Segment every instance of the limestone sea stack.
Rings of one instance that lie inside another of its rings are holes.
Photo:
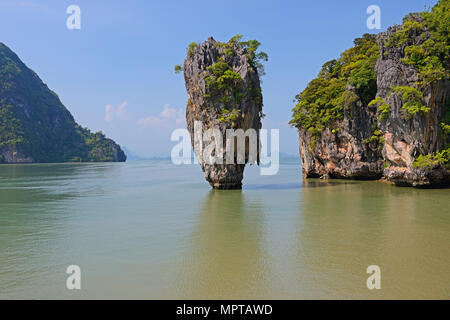
[[[305,177],[364,179],[375,179],[383,177],[399,186],[428,187],[439,187],[450,185],[450,41],[448,35],[450,16],[450,0],[441,0],[430,11],[406,16],[402,25],[391,27],[377,36],[368,34],[355,40],[355,46],[342,53],[340,58],[324,64],[317,78],[311,81],[305,90],[298,95],[291,122],[298,130],[303,173]]]
[[[188,131],[190,132],[192,145],[207,180],[214,189],[241,189],[244,169],[246,164],[250,162],[259,162],[259,130],[261,126],[262,109],[263,105],[259,76],[263,71],[260,60],[267,60],[267,54],[255,52],[260,44],[256,40],[241,42],[241,36],[237,36],[225,43],[217,42],[211,37],[200,45],[193,43],[189,46],[183,69],[188,99],[186,110],[186,119]],[[254,129],[257,134],[257,157],[251,157],[248,139],[245,144],[245,159],[238,164],[236,150],[238,144],[227,139],[227,131],[230,129],[236,130],[241,129],[245,132],[250,129]],[[203,157],[203,153],[207,146],[211,143],[211,139],[195,139],[195,126],[200,124],[203,134],[210,129],[220,130],[223,147],[222,154],[216,150],[214,156],[222,158],[222,163],[210,163]],[[225,161],[231,157],[233,162]]]

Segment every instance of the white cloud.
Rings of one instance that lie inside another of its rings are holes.
[[[167,104],[163,107],[163,111],[161,112],[161,116],[165,118],[172,118],[176,116],[176,110],[171,108],[169,104]]]
[[[185,124],[185,115],[182,109],[178,109],[177,113],[176,124],[179,125]]]
[[[126,107],[128,103],[126,101],[124,102],[120,105],[119,106],[117,109],[117,112],[118,116],[122,116],[124,115],[126,111],[125,112],[125,107]]]
[[[107,122],[111,122],[112,120],[113,115],[114,111],[114,107],[108,104],[107,106],[106,104],[105,111],[105,121]]]
[[[128,103],[125,100],[123,103],[116,108],[113,106],[109,104],[105,106],[105,121],[107,122],[111,122],[116,118],[121,119],[126,118],[127,114],[125,109]]]
[[[171,126],[175,126],[175,125],[179,126],[183,125],[185,121],[183,111],[182,109],[177,109],[171,108],[169,104],[165,104],[161,112],[159,117],[155,116],[151,116],[144,118],[138,120],[137,123],[141,126],[145,127],[150,125],[157,126],[155,125]]]

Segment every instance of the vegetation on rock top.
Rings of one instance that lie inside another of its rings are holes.
[[[364,34],[362,38],[355,39],[354,46],[342,53],[340,58],[329,61],[323,65],[317,78],[313,79],[308,85],[305,90],[296,96],[297,103],[293,110],[293,115],[290,124],[298,128],[302,128],[311,132],[313,137],[318,137],[325,128],[332,128],[335,122],[344,118],[344,110],[355,107],[355,103],[359,100],[367,104],[374,99],[377,89],[376,83],[375,64],[379,56],[379,52],[375,35],[368,34]]]
[[[403,23],[391,37],[386,45],[389,47],[399,47],[404,48],[404,56],[402,62],[415,68],[419,72],[420,78],[416,80],[421,86],[425,86],[435,81],[450,78],[450,0],[440,0],[431,10],[417,14],[411,14],[405,17]]]
[[[391,110],[390,105],[381,97],[375,97],[377,90],[375,68],[375,64],[379,56],[378,46],[376,42],[376,35],[367,34],[355,40],[355,46],[342,53],[339,59],[330,61],[324,64],[317,78],[313,79],[303,91],[296,96],[296,105],[293,109],[292,118],[290,124],[311,133],[313,149],[316,141],[321,135],[323,130],[328,128],[336,132],[335,124],[339,121],[344,119],[345,111],[349,108],[356,107],[356,102],[361,101],[363,105],[376,106],[380,122],[387,119]],[[407,120],[417,114],[424,117],[431,109],[424,103],[422,89],[436,81],[450,79],[450,0],[439,0],[435,6],[430,10],[416,14],[411,14],[405,17],[402,25],[397,27],[391,37],[383,45],[387,48],[393,47],[402,49],[401,63],[412,66],[418,71],[418,77],[414,86],[402,86],[392,87],[390,94],[396,94],[402,101],[402,107],[406,112]],[[450,152],[450,102],[447,101],[446,109],[440,123],[441,132],[447,145],[444,149],[432,154],[419,156],[413,164],[418,168],[429,168],[435,163],[448,164]],[[372,137],[363,141],[365,143],[376,143],[380,145],[384,143],[382,131],[375,127]]]
[[[256,72],[259,76],[264,75],[264,67],[263,62],[268,61],[268,55],[264,52],[258,51],[261,43],[256,40],[242,41],[243,35],[236,35],[227,42],[215,42],[214,45],[219,55],[216,62],[212,65],[207,67],[203,74],[206,92],[204,96],[212,106],[220,111],[220,115],[219,122],[227,122],[235,120],[240,115],[241,105],[246,94],[245,90],[251,90],[247,96],[256,102],[262,104],[262,96],[260,87],[253,87],[246,89],[241,75],[233,69],[233,58],[238,55],[243,53],[247,58],[250,65],[250,72]],[[200,45],[194,42],[187,47],[187,56],[192,57]],[[175,73],[179,73],[184,70],[181,65],[176,65],[174,68]]]

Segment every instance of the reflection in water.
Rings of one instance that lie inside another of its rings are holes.
[[[18,203],[27,204],[40,203],[44,201],[52,202],[64,199],[68,197],[77,197],[85,195],[103,194],[106,186],[98,183],[94,180],[108,180],[112,178],[116,178],[114,170],[120,167],[115,165],[99,164],[47,164],[42,165],[0,165],[0,197],[1,203]]]
[[[305,288],[309,288],[313,298],[435,298],[449,297],[450,271],[450,249],[448,245],[450,241],[450,218],[448,206],[448,190],[425,190],[403,189],[379,183],[358,183],[335,188],[323,187],[319,193],[312,189],[305,188],[302,192],[303,205],[299,217],[298,246],[295,261],[303,271],[297,278]],[[371,264],[379,265],[382,272],[382,291],[369,291],[366,287],[366,268]]]
[[[167,162],[143,161],[123,164],[87,164],[0,166],[0,298],[220,298],[224,299],[381,298],[450,298],[450,226],[449,189],[433,190],[404,189],[377,182],[327,181],[316,180],[300,181],[298,165],[281,165],[279,175],[267,177],[247,171],[245,188],[241,191],[210,191],[197,166],[176,167]],[[70,263],[82,266],[82,291],[74,292],[65,289],[66,268]],[[380,265],[382,273],[382,291],[369,291],[366,287],[366,268],[371,264]]]
[[[180,268],[184,271],[181,275],[185,282],[181,281],[181,296],[189,299],[202,298],[238,298],[258,296],[258,290],[266,286],[267,271],[265,267],[265,258],[261,247],[263,220],[263,209],[259,200],[254,198],[248,198],[239,190],[233,191],[211,190],[204,199],[203,205],[198,217],[198,224],[191,238],[193,245],[192,251],[187,252]]]
[[[294,189],[298,189],[302,186],[301,185],[300,183],[286,183],[282,184],[274,184],[254,185],[250,185],[244,186],[244,190],[283,190]]]

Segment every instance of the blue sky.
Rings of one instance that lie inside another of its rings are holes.
[[[337,57],[344,50],[352,46],[353,39],[367,32],[372,33],[385,30],[389,25],[400,23],[407,13],[420,11],[436,2],[429,0],[369,0],[263,1],[259,0],[217,1],[192,0],[188,1],[154,1],[134,0],[122,1],[100,0],[33,0],[27,1],[0,0],[0,41],[8,46],[55,91],[80,124],[96,131],[101,130],[119,143],[143,156],[168,154],[175,143],[170,141],[171,130],[184,126],[184,111],[187,98],[182,75],[174,75],[173,68],[175,64],[182,64],[186,53],[185,47],[192,41],[201,42],[212,36],[217,40],[224,41],[239,33],[247,39],[258,39],[262,44],[261,49],[269,54],[269,61],[266,65],[266,75],[263,80],[264,111],[267,115],[263,123],[263,128],[280,128],[280,151],[297,154],[298,144],[296,131],[288,126],[294,98],[317,73],[324,62]],[[81,8],[81,30],[66,29],[67,7],[74,4]],[[367,7],[374,4],[381,8],[381,30],[367,30]]]

